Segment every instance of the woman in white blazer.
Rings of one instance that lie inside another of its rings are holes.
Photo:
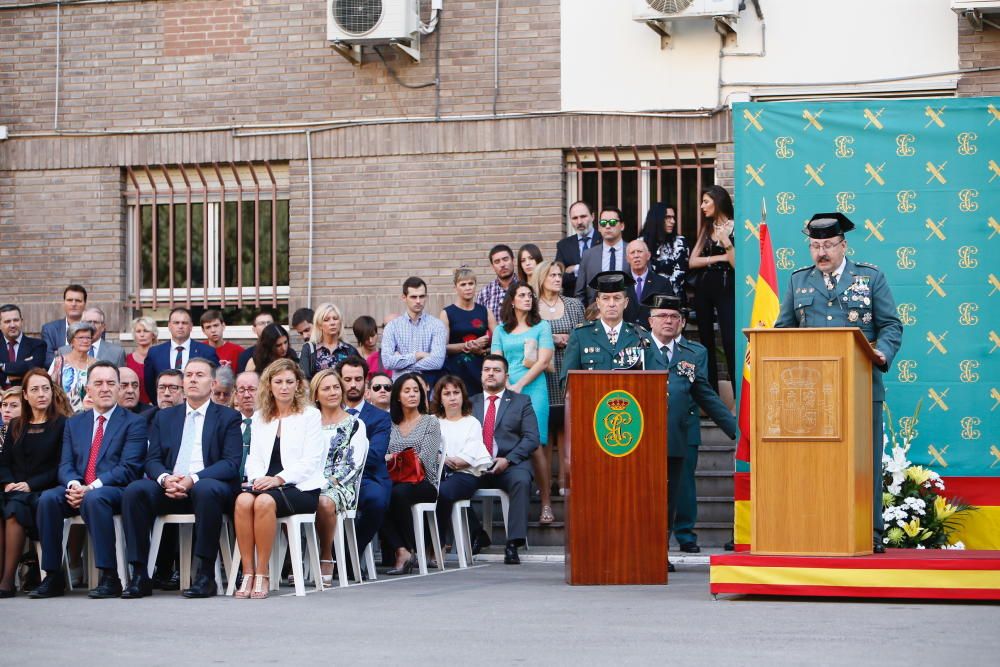
[[[328,439],[323,436],[320,412],[309,403],[305,378],[298,364],[289,359],[279,359],[268,365],[261,376],[257,399],[257,410],[252,417],[250,446],[245,469],[248,482],[235,502],[235,526],[243,570],[243,582],[235,598],[267,598],[269,589],[269,559],[276,532],[277,518],[297,514],[316,513],[320,490],[325,484],[323,473]]]

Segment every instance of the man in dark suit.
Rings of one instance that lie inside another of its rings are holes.
[[[735,418],[707,381],[707,352],[703,345],[681,338],[686,315],[681,299],[671,294],[650,294],[645,300],[651,311],[649,321],[652,344],[645,350],[645,369],[650,370],[667,370],[669,399],[667,444],[668,448],[668,526],[673,527],[684,470],[684,461],[689,449],[688,435],[691,428],[691,420],[699,418],[695,404],[701,407],[731,439],[735,439],[737,426]]]
[[[178,307],[170,311],[168,322],[171,340],[150,348],[145,362],[144,379],[148,396],[156,396],[156,381],[161,371],[168,369],[183,371],[188,359],[197,357],[206,359],[215,364],[219,363],[215,350],[210,346],[191,339],[193,324],[190,312],[186,308]]]
[[[578,201],[571,204],[568,211],[570,222],[576,232],[564,238],[557,243],[555,261],[561,262],[565,267],[563,278],[563,293],[567,296],[574,296],[581,257],[586,250],[598,244],[600,237],[593,225],[594,218],[592,209],[588,203],[583,201]]]
[[[216,595],[214,572],[218,541],[224,515],[231,507],[239,486],[239,469],[242,457],[242,441],[239,412],[210,401],[216,365],[208,360],[193,357],[184,368],[185,403],[158,412],[149,431],[149,447],[145,462],[146,478],[132,482],[125,491],[122,506],[129,561],[132,565],[132,579],[121,595],[128,600],[152,595],[152,582],[148,573],[150,533],[155,516],[171,513],[194,513],[196,519],[194,531],[194,552],[201,562],[191,587],[183,592],[185,598],[204,598]]]
[[[50,365],[57,350],[68,343],[66,338],[68,326],[81,320],[83,312],[86,306],[88,297],[86,289],[82,286],[77,284],[70,284],[64,289],[63,296],[64,317],[49,322],[43,325],[41,332],[43,340],[47,347],[46,368]]]
[[[364,400],[368,365],[360,356],[353,355],[344,359],[336,367],[346,387],[344,402],[348,413],[357,414],[365,425],[369,442],[369,446],[360,487],[355,525],[359,552],[363,552],[380,528],[389,504],[392,485],[386,466],[385,458],[388,448],[391,425],[389,414]]]
[[[483,358],[482,379],[484,392],[471,397],[472,413],[483,425],[484,444],[494,458],[494,465],[479,477],[479,488],[500,488],[509,495],[508,525],[504,559],[505,564],[520,564],[518,548],[526,542],[531,483],[533,478],[531,455],[540,442],[536,415],[527,396],[507,390],[508,366],[506,359],[502,355],[490,354]],[[482,527],[475,512],[470,512],[470,534],[482,538]]]
[[[629,271],[634,283],[627,288],[626,294],[628,301],[624,315],[625,321],[642,326],[647,324],[649,316],[649,307],[643,303],[643,299],[654,294],[672,292],[672,287],[668,280],[657,274],[650,269],[651,254],[644,240],[636,238],[626,246],[626,256],[629,267]]]
[[[589,284],[600,273],[611,271],[624,271],[626,262],[622,235],[624,230],[623,216],[619,209],[607,206],[601,210],[598,223],[598,230],[602,238],[602,243],[587,250],[582,256],[575,289],[575,296],[587,306],[596,298],[596,292]]]
[[[0,307],[0,330],[2,330],[4,347],[0,352],[0,387],[5,388],[15,385],[20,385],[22,376],[34,367],[47,368],[45,364],[47,350],[44,341],[23,335],[22,329],[23,321],[18,305],[6,304]]]
[[[37,521],[42,550],[41,568],[46,571],[46,579],[31,593],[31,598],[47,598],[64,595],[65,580],[62,570],[62,540],[64,519],[78,514],[83,517],[93,548],[96,566],[102,571],[99,585],[88,593],[91,598],[119,597],[123,589],[118,573],[115,546],[114,515],[119,513],[125,487],[139,477],[148,444],[145,418],[117,406],[120,380],[118,369],[108,361],[97,361],[88,370],[87,391],[94,403],[94,408],[69,418],[64,429],[63,444],[58,476],[61,486],[43,492],[38,502]]]

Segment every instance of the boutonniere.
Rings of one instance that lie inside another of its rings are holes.
[[[677,373],[688,379],[692,384],[695,380],[696,374],[696,365],[687,361],[682,361],[677,364],[676,369]]]

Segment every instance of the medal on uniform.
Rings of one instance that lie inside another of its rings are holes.
[[[855,310],[851,310],[848,314],[848,320],[851,322],[857,322],[859,318],[859,313]]]
[[[866,324],[871,322],[872,320],[872,314],[870,313],[866,313],[861,318],[862,322]]]
[[[642,351],[637,347],[625,347],[617,354],[613,360],[613,370],[627,370],[633,368],[638,364],[642,357]]]

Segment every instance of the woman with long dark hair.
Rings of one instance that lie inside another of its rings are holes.
[[[683,294],[690,255],[690,249],[687,239],[678,232],[675,208],[664,202],[656,202],[648,211],[643,228],[642,237],[650,251],[652,256],[650,267],[653,271],[670,282],[675,294]]]
[[[260,334],[253,356],[248,362],[246,367],[246,371],[254,371],[261,375],[268,365],[276,360],[287,358],[299,364],[298,357],[290,345],[290,338],[287,330],[276,322],[266,326]]]
[[[537,264],[543,261],[543,257],[541,252],[537,245],[529,243],[521,246],[518,251],[517,256],[517,270],[518,280],[520,284],[528,284],[531,277]]]
[[[717,320],[719,326],[729,379],[733,382],[735,355],[735,283],[734,212],[732,200],[728,192],[720,186],[714,184],[702,192],[701,210],[703,217],[689,263],[690,268],[700,272],[694,287],[694,303],[699,336],[708,353],[708,378],[713,387],[718,391],[717,361],[714,328]]]

